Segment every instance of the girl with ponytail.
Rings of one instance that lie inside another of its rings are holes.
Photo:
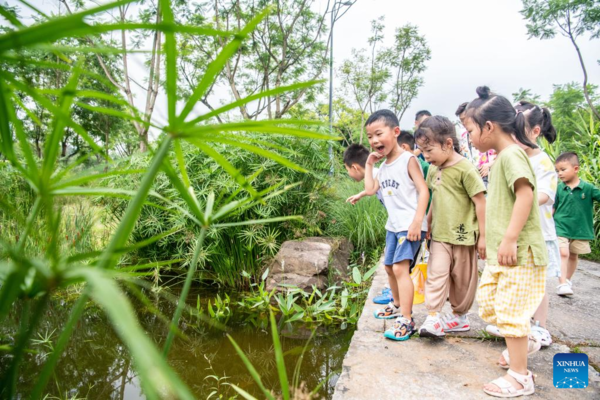
[[[535,173],[538,196],[537,200],[542,230],[548,254],[548,260],[547,273],[548,277],[556,278],[560,277],[560,250],[553,215],[553,207],[558,184],[558,177],[553,163],[548,155],[539,148],[533,149],[527,146],[521,145],[529,158]],[[520,121],[525,124],[519,129],[524,129],[528,138],[531,142],[536,143],[539,137],[544,137],[550,144],[556,140],[556,131],[552,124],[551,114],[547,108],[543,108],[526,101],[520,101],[515,107],[516,112],[523,114],[524,118]],[[547,292],[534,315],[535,324],[532,328],[532,334],[538,338],[542,346],[549,346],[552,342],[551,336],[546,327],[549,301]],[[491,325],[485,328],[490,334],[498,334],[497,328]],[[565,284],[557,288],[560,295],[562,290],[570,290],[569,285]],[[506,365],[502,359],[501,364]]]
[[[489,176],[488,195],[486,201],[485,231],[487,259],[485,269],[481,277],[477,296],[480,317],[489,323],[497,326],[501,335],[506,338],[507,350],[503,350],[500,365],[508,369],[508,373],[484,386],[484,392],[494,397],[515,397],[534,394],[535,388],[532,374],[527,368],[527,356],[540,348],[540,341],[531,334],[530,318],[535,313],[545,294],[546,270],[548,255],[541,227],[539,212],[534,209],[537,197],[537,185],[534,171],[526,153],[518,143],[532,149],[538,148],[527,135],[525,114],[517,111],[505,97],[491,93],[487,86],[477,88],[478,98],[474,99],[466,108],[465,126],[469,132],[472,144],[481,152],[495,150],[498,154]]]

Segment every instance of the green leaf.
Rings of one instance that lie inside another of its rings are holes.
[[[376,272],[379,267],[379,264],[378,264],[374,266],[365,273],[363,277],[363,280],[366,281]]]
[[[272,311],[270,313],[270,319],[272,335],[274,349],[278,374],[281,387],[283,400],[290,400],[290,393],[289,382],[286,371],[282,347],[281,344],[274,315]]]
[[[352,271],[353,279],[356,284],[361,284],[362,280],[360,272],[358,268],[359,267],[354,267]]]
[[[248,371],[262,392],[266,399],[275,400],[272,394],[267,390],[262,381],[260,376],[252,364],[243,351],[231,336],[228,334],[227,336],[234,348],[238,355],[242,360]]]

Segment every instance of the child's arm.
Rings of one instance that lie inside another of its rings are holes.
[[[544,193],[538,193],[538,206],[541,206],[545,204],[550,200],[550,196],[548,194]]]
[[[413,241],[421,240],[421,235],[422,223],[427,209],[427,205],[429,201],[429,191],[418,162],[415,157],[411,157],[408,164],[408,170],[409,176],[415,184],[418,194],[419,194],[418,199],[417,211],[407,233],[407,239]]]
[[[365,189],[364,191],[366,195],[370,196],[375,194],[379,189],[379,183],[377,178],[373,178],[373,169],[374,163],[381,159],[383,156],[376,152],[372,152],[369,156],[366,162],[365,169]]]
[[[485,226],[485,214],[486,200],[484,192],[480,192],[471,198],[474,204],[479,227],[479,237],[477,243],[477,250],[481,259],[485,260],[486,258]]]
[[[520,178],[514,182],[514,191],[516,197],[509,225],[499,247],[497,255],[499,265],[506,266],[514,266],[517,262],[517,240],[519,235],[526,223],[534,203],[533,189],[527,178]]]
[[[426,239],[430,240],[431,238],[432,232],[432,218],[433,202],[434,200],[432,199],[429,210],[427,214],[427,226],[428,226],[427,230]]]
[[[348,198],[348,199],[345,201],[350,203],[353,205],[357,203],[360,199],[366,196],[368,196],[365,191],[363,191],[359,193]]]
[[[597,202],[600,202],[600,189],[594,186],[592,189],[592,199]]]

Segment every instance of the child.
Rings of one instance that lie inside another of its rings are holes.
[[[490,93],[489,87],[477,87],[478,97],[467,106],[465,124],[473,144],[481,153],[494,149],[498,154],[489,181],[485,218],[486,266],[482,275],[477,296],[480,317],[489,323],[497,325],[506,342],[508,349],[503,352],[501,361],[510,366],[506,375],[484,386],[484,392],[494,397],[515,397],[534,394],[535,388],[532,374],[527,368],[527,354],[539,350],[540,345],[537,340],[528,340],[531,331],[530,320],[544,296],[547,259],[547,251],[542,233],[539,214],[533,207],[537,195],[535,175],[526,153],[516,143],[513,137],[530,148],[536,147],[527,137],[523,129],[523,113],[517,113],[510,102],[504,97]]]
[[[369,150],[364,146],[360,144],[351,144],[345,151],[343,157],[344,164],[349,176],[357,182],[360,182],[364,180],[365,172],[365,167],[366,161],[369,155]],[[345,202],[349,202],[353,205],[367,194],[363,191],[348,198]],[[383,201],[381,195],[381,189],[376,194],[376,196],[383,205]],[[374,178],[377,174],[379,168],[373,168]]]
[[[579,254],[587,254],[591,252],[589,241],[594,239],[593,214],[593,201],[600,202],[600,190],[589,183],[582,180],[578,177],[579,165],[579,160],[576,153],[568,152],[560,155],[555,162],[556,170],[561,181],[558,188],[554,208],[554,216],[560,249],[561,259],[561,268],[560,283],[557,289],[557,294],[563,296],[573,295],[571,279],[577,267]]]
[[[415,331],[415,324],[412,318],[412,306],[414,289],[410,274],[410,265],[420,247],[426,228],[425,212],[429,198],[427,187],[420,167],[414,155],[401,149],[397,142],[397,138],[400,133],[398,120],[394,113],[388,110],[379,110],[371,115],[365,123],[368,140],[373,150],[366,162],[365,183],[366,194],[371,195],[381,188],[385,206],[388,212],[385,258],[384,262],[394,301],[389,303],[387,307],[374,313],[375,317],[387,319],[397,317],[394,327],[384,333],[385,337],[394,340],[407,340]],[[372,173],[374,163],[385,158],[375,179]]]
[[[459,153],[459,147],[455,127],[449,119],[439,116],[433,116],[424,121],[415,133],[415,138],[425,158],[432,166],[426,183],[433,192],[433,204],[428,213],[428,234],[432,238],[425,291],[425,301],[429,314],[426,320],[419,330],[419,336],[438,338],[445,336],[445,332],[455,332],[468,331],[470,327],[467,315],[474,301],[478,282],[477,253],[485,260],[485,187],[477,169]],[[448,292],[453,313],[441,318],[440,313],[447,297]]]
[[[488,184],[488,177],[489,171],[494,162],[495,157],[496,155],[494,150],[489,150],[482,153],[472,147],[469,136],[469,132],[465,131],[462,135],[463,139],[463,143],[461,147],[461,151],[466,152],[468,149],[469,159],[477,166],[486,188]],[[466,110],[468,103],[461,103],[455,113],[455,114],[460,120],[462,125],[465,126]]]
[[[408,151],[415,154],[415,137],[409,131],[401,130],[397,140],[400,146],[403,150]],[[429,163],[425,160],[419,157],[417,158],[423,171],[424,178],[427,179],[429,166]]]
[[[350,177],[358,182],[364,181],[365,171],[365,167],[366,161],[369,155],[369,150],[364,146],[360,144],[351,144],[345,151],[343,157],[344,165]],[[387,304],[393,301],[391,290],[390,288],[383,288],[382,294],[373,298],[373,302],[376,304]],[[366,196],[366,192],[363,191],[348,198],[346,201],[353,205],[361,199],[361,198]],[[376,194],[379,201],[383,204],[381,189]],[[373,176],[376,177],[379,168],[373,168]]]
[[[532,148],[522,145],[534,169],[538,195],[537,201],[540,217],[540,221],[548,255],[547,277],[555,278],[560,276],[560,256],[554,220],[552,216],[552,208],[556,194],[557,184],[557,176],[550,157],[538,147]],[[550,111],[546,108],[542,108],[526,101],[521,101],[514,107],[518,112],[522,112],[524,116],[523,121],[525,125],[524,129],[528,138],[532,143],[536,143],[537,139],[542,135],[550,144],[556,140],[556,131],[552,124]],[[532,328],[532,333],[540,342],[542,346],[549,346],[552,342],[552,338],[546,327],[549,304],[547,292],[534,315],[535,324]],[[489,325],[485,330],[494,335],[499,335],[497,328]]]

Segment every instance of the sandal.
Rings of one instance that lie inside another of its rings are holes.
[[[396,307],[393,302],[390,302],[385,308],[374,311],[374,317],[378,319],[391,319],[396,318],[402,315],[400,311],[400,307]]]
[[[495,380],[489,383],[496,385],[502,392],[496,392],[485,389],[482,390],[488,395],[501,398],[510,398],[535,394],[535,386],[534,377],[530,370],[526,375],[519,374],[508,368],[507,374],[511,376],[517,382],[524,387],[521,389],[516,389],[511,382],[502,377]]]
[[[528,342],[528,351],[527,356],[528,356],[540,350],[541,346],[541,343],[537,337],[530,335]],[[510,368],[510,361],[509,357],[508,348],[502,352],[502,355],[506,363],[507,364],[498,363],[501,368],[506,369]]]

